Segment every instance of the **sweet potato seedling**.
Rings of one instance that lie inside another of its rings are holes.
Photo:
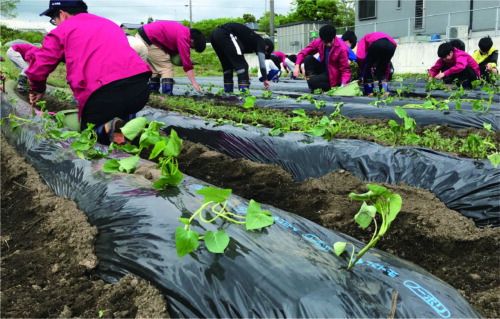
[[[401,208],[402,202],[401,196],[397,194],[393,194],[384,187],[379,185],[369,184],[367,186],[369,190],[367,193],[361,194],[350,193],[349,196],[353,199],[363,201],[363,203],[359,211],[355,216],[355,220],[364,230],[370,225],[373,219],[375,227],[374,233],[369,243],[357,254],[356,258],[354,258],[355,248],[352,243],[344,242],[334,242],[334,252],[339,256],[344,252],[348,244],[352,246],[352,251],[347,269],[351,269],[368,250],[375,245],[380,238],[384,235],[390,226],[391,222],[395,219]],[[376,219],[376,213],[380,214],[382,218],[382,222],[379,228]],[[366,201],[370,201],[373,205],[367,205]]]
[[[196,250],[200,240],[204,240],[206,246],[208,250],[214,253],[223,253],[229,242],[229,238],[224,229],[214,232],[208,230],[204,236],[200,236],[199,233],[191,229],[192,222],[197,216],[204,223],[214,223],[219,217],[234,224],[245,225],[247,231],[260,229],[271,225],[275,222],[269,211],[263,211],[258,203],[252,200],[250,202],[245,216],[234,214],[227,208],[228,204],[227,199],[230,195],[232,191],[231,189],[220,189],[212,187],[207,187],[195,192],[205,196],[201,207],[189,218],[178,218],[184,225],[184,227],[178,227],[175,234],[176,247],[179,258]],[[207,220],[202,212],[208,210],[216,216]]]

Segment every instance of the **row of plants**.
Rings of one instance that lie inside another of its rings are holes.
[[[61,141],[72,139],[71,147],[81,159],[92,160],[110,158],[103,166],[103,173],[134,173],[143,150],[150,150],[148,160],[155,160],[162,176],[151,186],[157,190],[164,190],[170,187],[175,187],[182,181],[183,176],[178,167],[177,158],[182,149],[182,141],[172,129],[170,137],[160,134],[160,129],[166,124],[155,121],[149,121],[141,116],[128,122],[121,130],[129,142],[124,145],[111,144],[106,154],[96,148],[97,136],[91,123],[83,132],[70,131],[64,127],[64,112],[54,113],[45,111],[46,101],[37,103],[40,108],[39,117],[42,130],[35,136],[39,140],[43,139]],[[259,230],[274,224],[274,219],[269,211],[262,210],[260,204],[253,200],[250,200],[246,213],[242,215],[233,213],[228,207],[228,199],[232,192],[232,189],[220,189],[206,186],[195,193],[205,196],[201,207],[188,218],[177,219],[185,226],[178,226],[175,233],[176,250],[179,258],[197,250],[200,241],[204,241],[207,249],[214,253],[223,253],[231,240],[225,230],[221,229],[216,232],[208,230],[203,236],[191,228],[197,217],[201,222],[209,224],[220,218],[233,224],[244,225],[246,230]],[[347,269],[351,269],[356,263],[385,233],[401,208],[401,197],[397,194],[392,194],[383,186],[368,184],[369,193],[361,194],[349,194],[352,199],[364,201],[354,220],[364,229],[374,222],[375,228],[371,241],[355,256],[355,246],[348,242],[334,242],[334,253],[342,256],[348,244],[352,246],[352,252],[348,258]],[[2,126],[9,124],[12,132],[26,125],[36,125],[35,119],[19,117],[13,109],[8,117],[2,118],[0,122]],[[116,148],[131,155],[119,160],[110,157]],[[376,214],[380,213],[381,225],[379,229]],[[36,111],[32,108],[32,117],[37,116]],[[12,98],[11,105],[15,104],[16,100]],[[135,141],[138,145],[131,142]]]
[[[496,167],[500,162],[500,156],[497,145],[492,141],[495,136],[490,124],[485,124],[483,135],[470,133],[466,139],[457,137],[449,138],[443,138],[439,132],[439,126],[424,129],[418,128],[415,120],[407,116],[406,111],[402,108],[396,108],[395,112],[402,120],[400,124],[391,119],[387,124],[365,125],[340,115],[340,110],[343,104],[341,101],[333,106],[335,111],[328,116],[302,110],[286,111],[255,107],[256,96],[247,96],[243,106],[201,101],[192,98],[182,97],[151,96],[152,106],[186,114],[211,119],[216,125],[229,124],[240,126],[246,124],[271,128],[270,135],[277,135],[292,132],[303,132],[322,137],[329,140],[335,138],[348,138],[352,136],[371,138],[382,144],[389,144],[395,146],[414,146],[427,147],[440,151],[466,154],[473,158],[483,159],[488,157]],[[321,108],[325,107],[324,103]]]

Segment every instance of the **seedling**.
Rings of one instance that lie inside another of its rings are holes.
[[[384,187],[379,185],[369,184],[366,187],[370,190],[366,193],[362,194],[349,193],[349,197],[355,200],[364,201],[359,211],[354,218],[357,223],[365,230],[370,225],[373,219],[375,227],[374,233],[369,243],[357,254],[356,258],[354,258],[355,248],[352,243],[344,242],[334,242],[334,250],[337,256],[340,256],[345,250],[348,244],[352,246],[352,251],[347,269],[351,269],[368,250],[375,245],[380,238],[384,235],[389,228],[391,223],[395,219],[401,208],[402,204],[402,200],[399,194],[393,194]],[[380,214],[382,218],[382,222],[379,229],[378,227],[376,217],[376,213]],[[367,200],[374,204],[372,205],[366,205]]]
[[[128,122],[121,130],[125,137],[130,140],[133,140],[140,135],[139,148],[130,144],[123,146],[110,145],[110,152],[116,147],[122,150],[136,155],[120,160],[112,159],[105,163],[103,169],[104,172],[118,172],[133,173],[139,160],[139,155],[143,149],[153,147],[149,159],[153,159],[159,156],[157,168],[161,168],[161,178],[153,184],[153,188],[159,190],[165,189],[169,186],[176,186],[182,181],[183,175],[178,168],[177,158],[182,149],[182,141],[178,136],[175,130],[171,130],[171,137],[160,136],[158,129],[166,125],[164,123],[155,121],[149,122],[145,117],[139,117]]]
[[[200,240],[204,240],[206,246],[208,250],[214,253],[223,253],[230,240],[224,229],[214,232],[208,230],[204,236],[200,236],[199,233],[191,229],[193,220],[197,217],[204,223],[212,223],[221,218],[232,223],[240,225],[245,225],[247,231],[260,229],[271,225],[275,222],[269,211],[263,211],[258,203],[252,200],[250,202],[245,216],[238,215],[233,213],[227,208],[228,204],[227,199],[230,195],[232,191],[231,189],[220,189],[211,187],[207,187],[195,192],[204,196],[203,205],[189,218],[179,218],[179,221],[183,223],[185,227],[178,227],[175,234],[176,247],[179,258],[194,251],[198,248]],[[205,219],[203,212],[207,210],[216,215],[211,219]]]

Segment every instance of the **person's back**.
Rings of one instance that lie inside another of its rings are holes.
[[[46,84],[44,78],[55,69],[58,63],[65,59],[67,72],[67,80],[80,106],[80,112],[91,93],[100,87],[111,82],[141,73],[150,71],[148,67],[130,46],[123,30],[112,21],[89,13],[79,13],[66,20],[48,34],[45,38],[42,46],[35,54],[35,61],[26,72],[32,83],[32,89],[40,89],[44,92]]]

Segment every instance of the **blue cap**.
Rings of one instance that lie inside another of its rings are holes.
[[[39,15],[41,16],[45,15],[50,17],[53,15],[54,11],[56,11],[60,8],[65,7],[69,7],[82,8],[87,9],[87,6],[85,2],[80,0],[68,0],[64,1],[58,0],[50,0],[49,4],[49,8]]]

